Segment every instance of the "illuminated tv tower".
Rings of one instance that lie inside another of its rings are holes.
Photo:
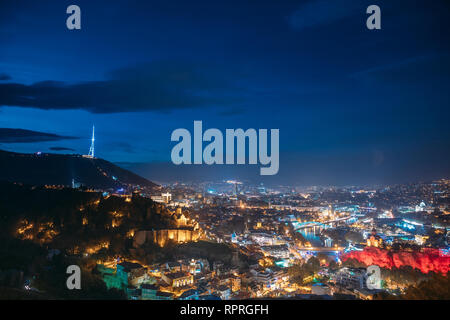
[[[92,137],[90,149],[88,155],[89,157],[94,158],[95,156],[94,148],[95,136],[95,126],[93,126],[92,135]]]

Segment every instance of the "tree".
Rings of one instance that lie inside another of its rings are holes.
[[[352,243],[360,243],[364,241],[364,239],[361,233],[353,231],[350,231],[345,234],[345,240]]]
[[[310,273],[310,275],[312,275],[316,273],[320,270],[320,262],[318,258],[313,256],[312,257],[308,259],[307,264],[306,262],[305,267],[308,273]]]
[[[313,257],[309,258],[307,262],[303,264],[298,263],[292,266],[288,269],[288,273],[292,282],[300,284],[304,284],[304,279],[310,276],[312,276],[320,270],[320,263],[319,259],[313,256]]]
[[[306,276],[306,271],[303,266],[299,263],[289,267],[288,272],[291,282],[297,283],[299,284],[303,284],[303,280]]]
[[[339,266],[335,260],[331,260],[328,267],[330,267],[328,268],[332,270],[336,270],[340,267]]]
[[[409,300],[450,300],[450,273],[445,276],[441,275],[434,275],[431,279],[423,281],[409,287],[401,298]]]

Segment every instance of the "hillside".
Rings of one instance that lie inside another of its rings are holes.
[[[421,251],[409,251],[403,250],[397,251],[374,247],[365,247],[363,251],[351,251],[341,256],[342,261],[353,259],[367,266],[372,265],[376,265],[382,268],[392,269],[394,268],[398,269],[407,266],[420,271],[425,274],[431,272],[440,273],[444,275],[450,271],[450,256],[445,255],[444,252],[434,248],[425,248]]]
[[[130,200],[119,196],[104,196],[102,192],[83,191],[79,189],[39,187],[0,181],[0,299],[125,299],[124,293],[114,290],[108,290],[100,275],[92,271],[98,261],[110,261],[118,256],[134,260],[132,249],[132,239],[135,229],[171,228],[176,224],[169,214],[165,214],[165,208],[149,199],[135,194]],[[67,265],[79,265],[82,270],[82,290],[69,291],[66,286]],[[32,288],[36,288],[40,291],[24,290],[24,282],[32,279]]]
[[[119,167],[105,160],[96,158],[92,159],[83,157],[79,155],[65,155],[45,153],[39,154],[26,154],[10,152],[0,150],[0,180],[12,182],[17,182],[34,185],[63,185],[70,186],[73,178],[76,182],[88,187],[106,189],[114,189],[128,186],[129,185],[138,185],[142,187],[151,188],[156,187],[156,184],[129,171]]]

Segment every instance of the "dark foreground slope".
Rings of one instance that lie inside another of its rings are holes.
[[[107,289],[101,277],[94,269],[98,261],[111,261],[117,257],[133,259],[132,237],[135,230],[142,229],[162,229],[174,227],[175,222],[162,206],[149,199],[135,194],[130,200],[117,196],[104,196],[102,192],[94,192],[68,188],[54,188],[30,186],[16,183],[0,182],[0,299],[114,299],[125,298],[124,293],[114,289]],[[81,290],[68,290],[66,285],[67,275],[66,271],[68,265],[78,265],[81,269]],[[31,290],[24,289],[27,282]]]
[[[156,184],[131,172],[102,159],[94,158],[96,159],[87,158],[77,155],[41,154],[26,154],[9,152],[0,150],[0,180],[24,183],[34,185],[65,185],[70,186],[73,180],[76,182],[88,187],[107,189],[124,187],[128,185],[138,185],[142,187],[153,188]]]

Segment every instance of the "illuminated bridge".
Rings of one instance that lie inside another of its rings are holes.
[[[296,230],[298,229],[309,228],[318,227],[323,228],[327,228],[330,226],[319,222],[314,221],[310,221],[308,222],[301,222],[303,223],[297,222],[292,222],[292,224]]]
[[[326,229],[335,226],[339,222],[349,220],[353,218],[354,217],[343,217],[345,218],[341,218],[324,222],[311,221],[305,222],[301,222],[301,223],[296,221],[292,222],[293,227],[297,230],[307,228],[319,228]]]
[[[299,251],[303,251],[320,252],[339,252],[344,250],[346,248],[342,247],[297,247],[296,249]]]

